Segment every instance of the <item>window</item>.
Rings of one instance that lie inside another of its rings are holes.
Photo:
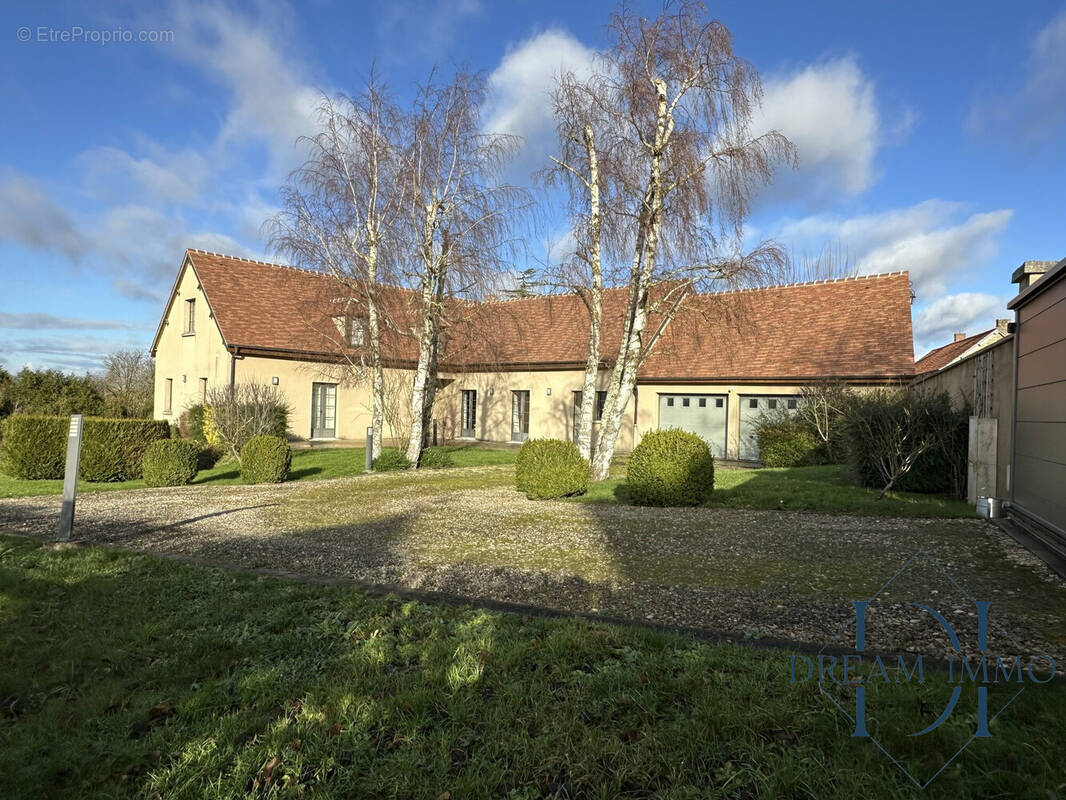
[[[722,398],[716,398],[715,403],[716,407],[718,408],[722,408],[724,404],[724,402]]]
[[[777,408],[777,398],[771,398],[768,402],[769,409],[774,410]]]
[[[348,318],[346,339],[348,346],[357,347],[364,345],[365,339],[365,327],[362,319]]]
[[[173,378],[166,378],[164,386],[163,411],[164,414],[170,414],[172,409]]]
[[[195,306],[196,300],[193,298],[185,301],[184,324],[183,335],[193,335],[195,332]]]
[[[683,398],[682,403],[683,407],[689,407],[690,405],[690,399],[686,397],[687,398]]]
[[[530,392],[526,390],[513,390],[512,395],[512,431],[511,440],[517,442],[525,441],[528,437],[529,429],[529,410]]]
[[[199,378],[199,396],[201,404],[206,404],[207,398],[207,392],[208,378]]]
[[[606,401],[607,391],[596,391],[596,405],[594,411],[593,422],[601,422]],[[576,390],[573,392],[574,406],[574,413],[575,425],[579,417],[583,394],[582,390]]]
[[[672,397],[668,397],[667,400],[667,404],[670,408],[674,406],[674,398]]]
[[[703,408],[706,407],[706,398],[700,398],[699,401],[699,407]]]
[[[758,408],[758,398],[750,398],[749,401],[749,408],[754,409]]]
[[[476,438],[477,406],[477,394],[476,390],[463,390],[461,398],[462,405],[461,412],[461,437]]]
[[[794,398],[789,398],[787,401],[787,409],[793,410],[797,408],[797,400]]]

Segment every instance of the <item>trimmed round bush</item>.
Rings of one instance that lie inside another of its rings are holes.
[[[582,494],[587,491],[589,480],[589,464],[580,454],[576,445],[570,441],[550,439],[529,439],[520,448],[516,461],[516,487],[530,499],[551,499]]]
[[[813,436],[800,421],[788,418],[760,423],[756,435],[760,453],[759,460],[767,467],[790,467],[811,463],[815,458],[817,444]]]
[[[199,448],[195,443],[183,439],[175,438],[152,442],[146,450],[143,460],[143,479],[148,487],[182,486],[191,483],[198,470]]]
[[[698,505],[709,499],[714,487],[714,459],[706,442],[695,434],[677,429],[667,429],[647,432],[630,455],[627,464],[627,488],[630,502],[637,505],[656,506],[687,506]]]
[[[142,477],[142,463],[145,452],[153,441],[170,438],[170,425],[163,420],[85,418],[79,474],[81,479],[93,482],[109,482],[133,480]],[[15,415],[4,421],[1,460],[5,472],[13,477],[28,479],[63,479],[66,448],[70,422],[69,417]]]
[[[431,469],[446,468],[454,466],[454,460],[451,453],[443,447],[429,447],[423,450],[420,460],[420,468],[425,469]]]
[[[372,462],[372,470],[375,472],[383,472],[405,470],[411,469],[412,465],[403,453],[397,450],[390,449],[381,451],[383,452]]]
[[[281,483],[287,478],[291,466],[292,452],[286,440],[277,436],[263,435],[250,438],[241,451],[241,474],[242,484]]]

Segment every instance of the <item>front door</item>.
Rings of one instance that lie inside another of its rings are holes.
[[[336,438],[336,396],[337,384],[327,383],[312,383],[311,439],[321,439]]]
[[[476,390],[462,390],[462,397],[461,424],[461,437],[468,438],[476,438],[477,394]]]
[[[523,442],[528,438],[529,426],[529,408],[530,392],[526,390],[512,391],[512,431],[511,440],[517,442]]]

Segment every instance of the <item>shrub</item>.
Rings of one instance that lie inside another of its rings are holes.
[[[166,421],[131,419],[102,419],[86,418],[84,424],[79,477],[87,481],[107,482],[133,480],[141,477],[143,456],[152,441],[169,438],[170,428]],[[63,477],[70,417],[15,415],[4,421],[2,461],[6,472],[14,477],[29,479],[58,479]]]
[[[454,460],[450,452],[442,447],[428,447],[423,450],[420,459],[420,468],[427,469],[447,468],[454,466]]]
[[[207,444],[204,428],[206,407],[202,404],[195,404],[185,409],[179,417],[179,428],[183,437],[203,445]]]
[[[239,460],[245,444],[253,437],[267,435],[282,438],[286,436],[289,411],[289,405],[278,388],[270,384],[245,383],[232,386],[217,387],[209,392],[203,427],[205,438],[210,445],[228,450]]]
[[[25,479],[56,479],[63,478],[67,436],[69,428],[69,417],[42,417],[23,415],[14,415],[3,421],[2,449],[0,449],[0,466],[9,476]]]
[[[882,494],[891,489],[929,493],[950,493],[960,497],[964,495],[967,463],[968,410],[954,410],[946,393],[935,395],[899,390],[881,390],[867,393],[853,403],[844,424],[849,466],[853,476],[860,485],[881,490]]]
[[[630,501],[636,505],[667,506],[698,505],[707,500],[713,490],[714,482],[714,459],[706,442],[695,434],[676,429],[647,432],[630,455],[627,464],[627,487]]]
[[[151,443],[145,453],[142,464],[143,479],[148,487],[180,486],[190,484],[198,470],[199,449],[194,442],[178,438],[164,440],[158,440]]]
[[[516,461],[516,487],[530,499],[550,499],[581,494],[587,491],[589,480],[589,464],[580,454],[575,444],[571,441],[548,439],[529,439],[520,448]]]
[[[392,449],[382,451],[382,452],[372,463],[372,470],[375,472],[382,472],[403,470],[407,470],[413,467],[411,463],[402,452]]]
[[[144,455],[151,443],[157,440],[170,438],[170,427],[166,421],[142,419],[86,419],[80,473],[83,480],[98,482],[111,482],[132,480],[142,477],[142,464]]]
[[[756,437],[758,442],[761,462],[767,467],[790,467],[810,463],[814,460],[817,445],[815,439],[803,421],[792,416],[783,415],[779,417],[765,417],[758,422],[756,428]]]
[[[241,453],[241,481],[246,484],[275,483],[283,482],[288,475],[291,466],[292,452],[286,440],[278,436],[263,435],[253,437],[247,441]]]

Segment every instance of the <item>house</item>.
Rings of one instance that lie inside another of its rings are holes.
[[[627,405],[619,449],[631,449],[645,431],[663,427],[682,427],[704,436],[718,457],[755,461],[754,422],[767,411],[795,409],[803,386],[822,380],[840,380],[860,388],[908,381],[914,374],[909,277],[898,273],[696,295],[660,337],[639,372],[636,389]],[[203,401],[210,387],[248,381],[274,383],[290,401],[290,435],[303,439],[364,440],[372,409],[364,353],[365,319],[359,299],[340,282],[320,273],[190,249],[185,254],[151,349],[156,361],[155,417],[174,420],[189,406]],[[587,343],[588,312],[575,295],[543,295],[490,302],[452,301],[439,360],[440,388],[432,416],[439,439],[518,443],[529,437],[571,438],[580,403]],[[410,291],[388,286],[381,295],[393,322],[381,340],[386,384],[386,438],[403,439],[416,341],[408,333],[414,305]],[[618,289],[605,293],[602,353],[606,360],[618,345],[625,296]],[[601,368],[597,405],[603,402],[609,372]]]
[[[999,342],[1008,336],[1009,319],[997,319],[995,328],[970,336],[963,332],[955,334],[952,342],[932,350],[915,362],[915,375],[919,376],[942,369],[955,363]]]

